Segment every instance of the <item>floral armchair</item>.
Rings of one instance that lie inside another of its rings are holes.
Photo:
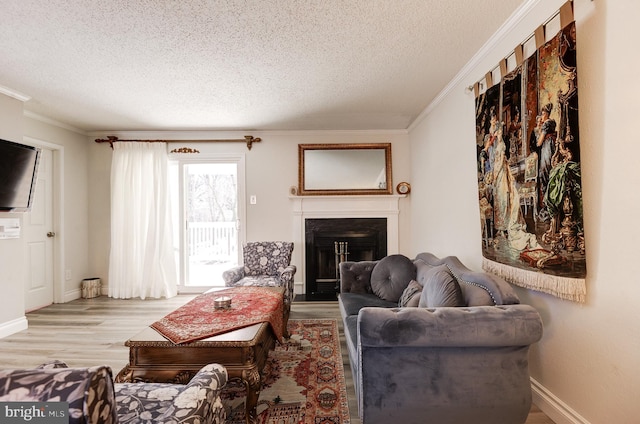
[[[251,286],[258,287],[285,287],[285,309],[290,309],[290,305],[293,299],[294,287],[294,276],[297,268],[290,263],[294,246],[293,242],[272,241],[274,242],[248,242],[243,247],[243,255],[244,265],[232,268],[223,272],[223,278],[227,287]]]
[[[29,401],[38,402],[54,402],[63,401],[69,403],[69,423],[79,424],[150,423],[168,423],[215,424],[225,422],[226,412],[219,395],[227,380],[227,371],[223,366],[216,364],[205,365],[186,385],[161,383],[113,383],[112,372],[110,368],[104,365],[86,368],[68,368],[64,362],[54,361],[33,369],[11,370],[0,370],[0,401],[21,402]]]

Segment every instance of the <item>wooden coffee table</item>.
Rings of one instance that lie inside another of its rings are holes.
[[[183,344],[173,344],[152,328],[148,327],[124,343],[130,350],[129,364],[119,372],[115,379],[116,382],[169,382],[185,384],[206,364],[217,363],[225,366],[230,378],[241,378],[247,390],[246,411],[246,423],[255,423],[257,416],[256,408],[262,381],[262,372],[267,360],[269,350],[275,346],[276,338],[269,323],[264,322],[197,341]]]

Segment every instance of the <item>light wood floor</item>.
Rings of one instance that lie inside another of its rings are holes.
[[[7,369],[33,367],[52,359],[62,360],[73,367],[78,367],[105,364],[111,367],[115,374],[128,363],[128,350],[123,343],[129,338],[163,316],[192,299],[192,295],[180,295],[168,300],[130,300],[112,299],[105,296],[92,299],[80,299],[64,304],[56,304],[27,314],[29,329],[0,340],[0,369]],[[294,302],[290,319],[319,319],[323,318],[336,319],[340,328],[345,375],[352,424],[360,424],[357,412],[353,383],[337,302]],[[554,424],[534,405],[525,424]]]

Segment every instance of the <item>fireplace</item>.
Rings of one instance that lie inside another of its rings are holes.
[[[387,255],[387,218],[321,218],[319,219],[305,219],[305,300],[335,300],[339,291],[339,280],[338,263],[344,261],[378,260]]]
[[[314,282],[307,285],[307,281],[312,281],[318,277],[308,278],[307,270],[308,264],[306,221],[316,221],[350,219],[381,219],[386,222],[386,228],[380,229],[386,239],[386,246],[383,240],[378,245],[382,251],[378,256],[393,254],[399,252],[399,232],[400,200],[406,196],[398,195],[369,195],[347,196],[343,195],[329,196],[303,196],[291,195],[290,199],[292,208],[294,249],[291,262],[298,267],[294,289],[299,300],[327,297],[336,300],[335,289],[329,294],[320,295]],[[325,261],[335,261],[335,253],[327,253],[328,257]],[[354,252],[349,251],[348,260],[357,260]],[[335,269],[331,268],[333,274],[329,273],[335,281]],[[354,231],[359,228],[348,227],[345,229]],[[326,284],[321,284],[321,290],[326,289]],[[333,252],[334,246],[330,244],[329,248]],[[317,293],[311,295],[310,289]]]

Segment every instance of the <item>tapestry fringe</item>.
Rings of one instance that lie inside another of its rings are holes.
[[[484,257],[482,266],[485,271],[491,272],[503,278],[510,283],[522,287],[550,294],[563,299],[585,304],[586,298],[586,283],[585,279],[561,277],[547,274],[529,271],[502,264],[485,258]]]

